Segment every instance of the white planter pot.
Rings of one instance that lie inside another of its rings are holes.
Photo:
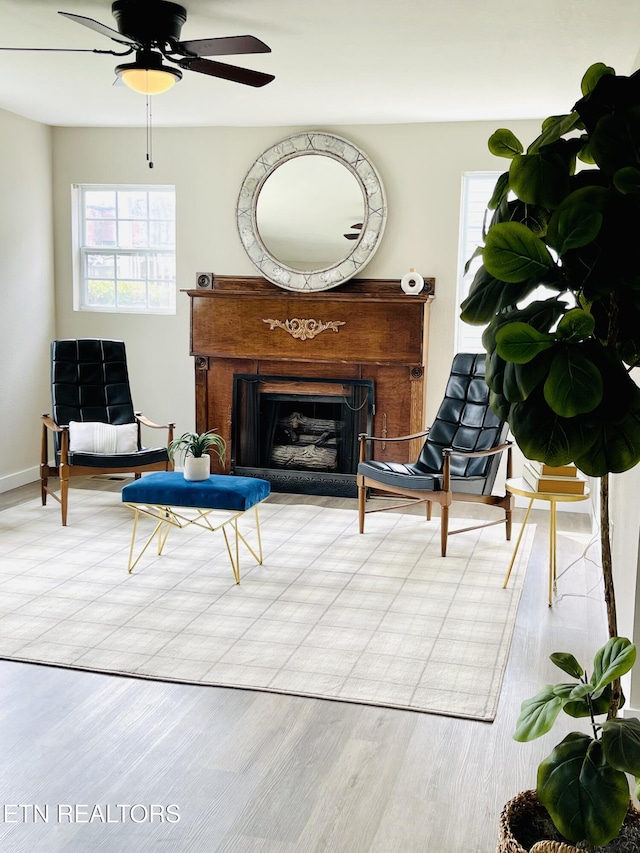
[[[197,481],[209,479],[210,474],[211,460],[210,455],[206,454],[202,457],[185,456],[184,461],[184,479],[191,481]]]

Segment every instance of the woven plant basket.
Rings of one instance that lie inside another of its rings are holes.
[[[582,853],[579,849],[568,843],[557,840],[542,840],[532,839],[529,843],[533,846],[523,847],[521,841],[524,828],[530,829],[531,825],[537,824],[542,825],[550,820],[544,808],[539,801],[534,790],[529,790],[521,793],[505,804],[500,816],[499,827],[499,839],[495,853]],[[640,850],[640,812],[630,803],[624,826],[637,833],[637,840],[627,839],[627,845],[618,849],[634,851]],[[615,850],[615,840],[597,850]],[[552,836],[554,828],[551,823]]]

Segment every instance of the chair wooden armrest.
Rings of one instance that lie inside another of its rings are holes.
[[[135,417],[138,422],[148,427],[156,429],[175,429],[175,423],[159,424],[152,421],[140,412],[135,412]]]
[[[390,438],[388,437],[375,436],[367,434],[359,434],[358,438],[360,442],[370,441],[397,442],[406,441],[424,437],[429,433],[429,429],[417,433],[404,436]]]
[[[142,442],[141,439],[141,425],[155,429],[168,429],[167,446],[169,446],[173,440],[174,434],[175,424],[171,422],[167,424],[157,424],[149,419],[140,412],[133,412],[138,426],[138,442],[141,447]]]
[[[506,441],[504,443],[489,449],[478,451],[459,451],[452,448],[443,448],[442,452],[443,456],[443,489],[450,490],[450,460],[453,455],[462,457],[475,458],[490,456],[507,451],[506,475],[507,479],[513,477],[513,468],[512,453],[513,441]]]
[[[68,426],[60,426],[51,418],[49,414],[42,414],[42,422],[45,427],[50,430],[54,432],[63,432],[64,430],[68,430]]]
[[[442,452],[444,457],[453,455],[472,458],[490,456],[511,448],[514,443],[508,440],[507,442],[489,449],[478,451],[466,451],[456,450],[453,448],[443,448]]]

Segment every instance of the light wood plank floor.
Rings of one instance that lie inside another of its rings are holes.
[[[312,853],[317,850],[353,853],[494,853],[498,816],[504,802],[519,791],[534,786],[536,765],[557,740],[557,732],[531,744],[516,744],[511,737],[521,701],[557,675],[546,657],[555,650],[569,650],[585,662],[606,639],[598,569],[582,559],[560,579],[560,591],[566,593],[551,610],[546,603],[548,552],[547,513],[533,511],[537,529],[496,722],[488,724],[410,712],[240,690],[176,685],[0,661],[0,777],[3,806],[49,806],[49,822],[29,810],[9,809],[0,823],[0,849],[5,853],[105,853],[161,851],[200,853]],[[587,516],[560,512],[558,545],[561,568],[580,556],[583,547],[574,534],[588,532]],[[37,488],[30,486],[0,495],[0,509],[37,496]],[[178,805],[180,822],[150,820],[150,806]],[[279,502],[319,501],[328,505],[355,506],[351,500],[274,495]],[[57,821],[57,804],[85,806],[78,816],[83,822]],[[139,805],[121,821],[118,805]],[[102,806],[103,817],[86,822],[94,805]],[[471,514],[469,504],[454,507],[462,517]],[[122,483],[105,483],[98,487],[119,489]]]

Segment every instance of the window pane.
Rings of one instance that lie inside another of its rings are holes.
[[[173,307],[175,292],[173,283],[169,284],[164,282],[159,282],[149,281],[148,297],[150,306],[159,309],[168,309]]]
[[[116,222],[112,220],[87,220],[85,230],[86,234],[85,239],[86,246],[105,247],[116,246]]]
[[[146,219],[148,215],[147,210],[147,191],[120,191],[118,194],[118,218],[123,219]]]
[[[119,247],[124,248],[146,247],[148,244],[148,233],[147,222],[146,221],[119,221]]]
[[[175,227],[173,221],[149,221],[149,245],[153,247],[159,247],[166,248],[175,246]]]
[[[147,260],[146,256],[134,254],[135,255],[118,255],[117,262],[117,274],[119,279],[135,279],[144,280],[146,277],[146,272]]]
[[[146,285],[144,282],[130,281],[118,281],[118,305],[124,307],[146,307]]]
[[[116,219],[116,194],[114,191],[100,190],[87,190],[84,194],[84,202],[85,218],[90,219],[96,218],[101,219],[107,218]]]
[[[115,268],[114,259],[113,255],[91,254],[87,254],[86,259],[86,273],[89,278],[96,279],[101,279],[114,278]]]
[[[115,282],[106,280],[90,279],[87,283],[87,305],[95,307],[115,307],[116,302],[115,295]]]
[[[175,219],[175,193],[167,191],[151,191],[149,194],[149,219],[156,219],[171,220],[172,223]]]
[[[150,278],[157,279],[161,279],[174,282],[175,278],[175,257],[172,255],[156,253],[148,256],[148,273]]]

